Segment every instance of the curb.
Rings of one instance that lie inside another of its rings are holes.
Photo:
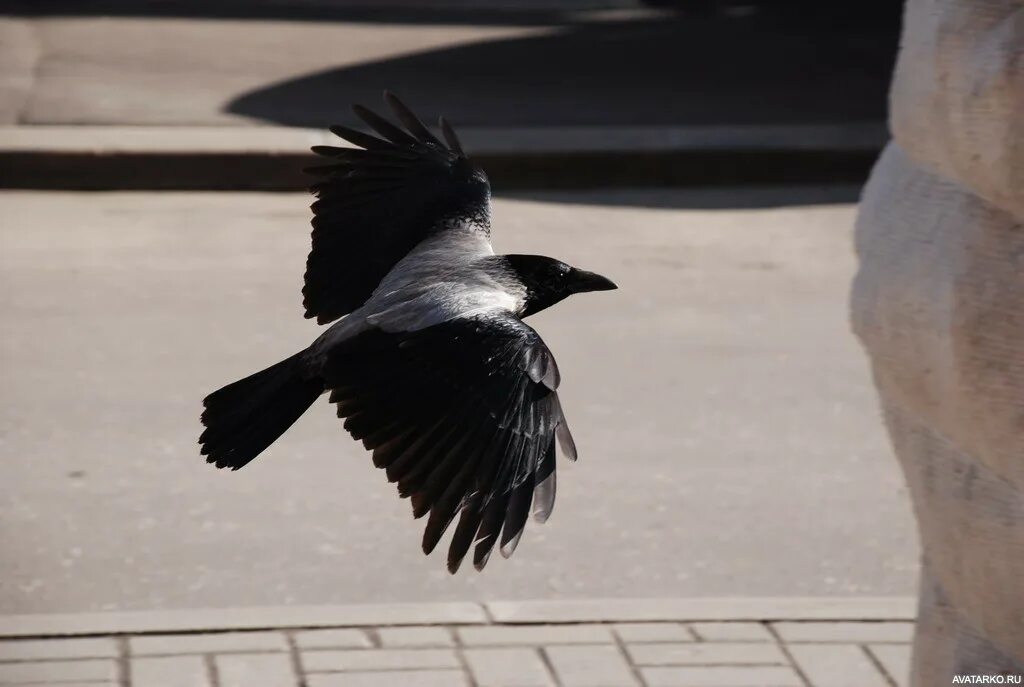
[[[625,186],[694,186],[774,183],[863,183],[887,137],[884,123],[787,126],[639,127],[561,127],[518,129],[461,128],[460,135],[472,155],[487,171],[496,189],[546,188],[561,189]],[[325,131],[282,127],[250,127],[23,126],[0,128],[0,188],[71,190],[300,190],[311,183],[303,168],[315,162],[309,146],[340,141]]]
[[[630,622],[857,621],[862,622],[911,621],[915,618],[916,600],[908,597],[816,598],[783,597],[751,598],[639,599],[421,603],[143,611],[107,613],[0,615],[0,638],[54,637],[218,632],[244,630],[421,625],[556,624],[591,622]]]

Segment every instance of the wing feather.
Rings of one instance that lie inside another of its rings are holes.
[[[402,101],[388,91],[384,91],[384,97],[386,102],[408,131],[418,138],[421,143],[430,143],[443,148],[443,145]]]
[[[354,113],[368,125],[378,133],[391,142],[398,145],[414,146],[418,142],[416,138],[367,108],[356,103],[352,108]]]
[[[448,123],[442,127],[447,146],[427,129],[411,110],[392,94],[385,94],[385,100],[406,130],[359,104],[352,109],[380,137],[341,125],[330,127],[331,132],[358,148],[316,145],[313,150],[323,161],[307,170],[318,178],[311,188],[314,194],[311,249],[307,261],[303,293],[306,317],[325,323],[341,317],[363,304],[388,272],[419,243],[443,231],[466,230],[489,232],[490,185],[485,174],[466,157]]]
[[[392,150],[393,147],[391,143],[366,133],[341,125],[334,125],[329,127],[330,132],[354,145],[362,147],[368,151],[381,150]]]
[[[459,154],[464,154],[461,144],[452,126],[444,117],[439,117],[439,125],[442,130],[443,135],[449,147]]]
[[[385,468],[389,481],[397,482],[400,496],[412,498],[415,518],[429,513],[423,536],[423,550],[430,554],[458,516],[447,559],[448,570],[455,572],[475,543],[474,566],[482,570],[496,545],[506,557],[514,552],[532,512],[539,523],[547,519],[555,501],[555,444],[566,431],[556,390],[558,378],[555,360],[536,332],[509,313],[456,319],[412,332],[387,332],[375,328],[338,343],[326,353],[322,374],[349,432],[373,450],[374,465]]]

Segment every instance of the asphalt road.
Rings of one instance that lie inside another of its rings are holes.
[[[347,438],[326,402],[316,406],[265,455],[237,474],[205,466],[195,446],[201,398],[209,391],[300,349],[319,329],[301,318],[299,287],[308,240],[308,197],[296,194],[0,193],[0,363],[2,370],[0,417],[0,613],[344,602],[557,597],[907,594],[915,584],[917,547],[902,479],[885,440],[864,357],[848,332],[846,294],[854,268],[851,243],[852,204],[756,207],[833,195],[719,190],[626,192],[496,201],[494,238],[499,252],[544,252],[613,277],[620,291],[578,296],[533,320],[560,360],[564,403],[581,451],[577,465],[560,464],[559,501],[548,525],[530,525],[514,558],[450,578],[439,555],[426,558],[418,551],[422,528],[358,445]]]

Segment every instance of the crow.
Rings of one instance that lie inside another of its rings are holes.
[[[458,514],[446,565],[454,574],[474,543],[474,567],[482,571],[497,541],[505,558],[513,553],[531,512],[540,523],[550,516],[555,497],[555,444],[572,461],[577,452],[558,398],[559,372],[553,355],[536,332],[522,320],[576,293],[616,289],[615,283],[604,277],[540,255],[495,255],[490,244],[490,184],[483,170],[468,158],[448,121],[439,119],[443,143],[396,97],[385,91],[385,101],[404,128],[357,104],[352,109],[378,136],[338,125],[330,131],[356,147],[315,146],[312,150],[328,163],[308,170],[321,178],[314,186],[312,245],[307,261],[303,290],[305,317],[332,324],[308,348],[264,370],[217,390],[203,399],[201,453],[219,468],[241,469],[274,442],[325,392],[348,432],[372,452],[372,460],[411,502],[416,519],[429,514],[421,544],[429,555]]]

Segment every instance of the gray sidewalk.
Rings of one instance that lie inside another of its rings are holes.
[[[643,599],[425,604],[265,609],[232,609],[63,616],[0,617],[0,683],[132,687],[400,687],[898,687],[906,684],[912,633],[913,601],[905,598],[748,598],[744,599]]]
[[[605,298],[580,297],[530,320],[557,357],[562,376],[562,398],[579,447],[580,461],[559,465],[558,505],[547,525],[531,523],[514,557],[451,577],[437,555],[422,556],[422,527],[326,404],[313,407],[266,455],[236,473],[206,466],[196,447],[200,401],[211,390],[308,345],[323,330],[301,316],[301,275],[309,243],[309,195],[242,193],[2,193],[0,199],[0,315],[10,327],[0,342],[5,402],[0,417],[6,459],[0,462],[1,500],[0,612],[12,613],[476,599],[659,596],[820,596],[913,594],[917,573],[916,537],[904,483],[885,436],[865,359],[848,331],[846,300],[854,265],[850,241],[855,209],[830,189],[725,189],[713,191],[599,192],[496,199],[492,235],[498,252],[550,254],[610,276],[621,286]]]

